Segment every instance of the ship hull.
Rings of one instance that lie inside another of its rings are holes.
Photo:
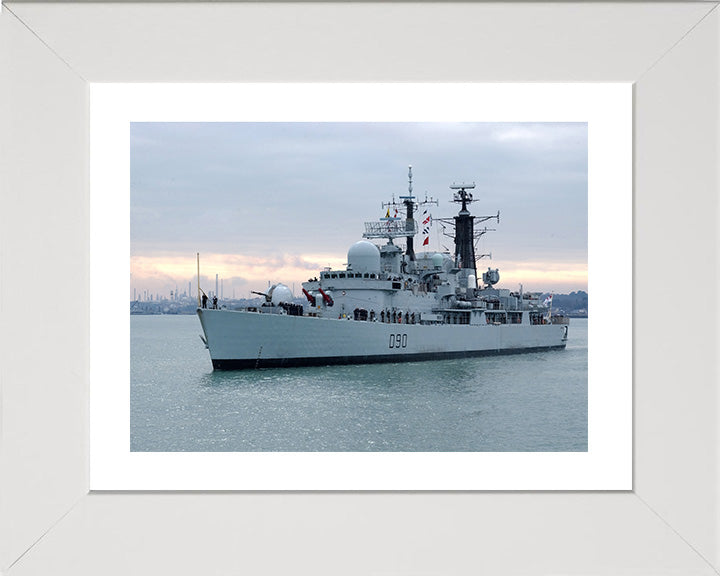
[[[423,325],[393,324],[239,311],[200,309],[198,313],[214,368],[219,370],[345,364],[419,361],[529,352],[564,348],[567,333],[565,325]]]

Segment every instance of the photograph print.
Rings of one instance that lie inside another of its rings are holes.
[[[131,226],[130,329],[131,342],[130,449],[134,452],[584,452],[588,451],[588,124],[579,122],[407,122],[131,122],[130,127]]]

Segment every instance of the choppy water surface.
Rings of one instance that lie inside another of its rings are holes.
[[[587,451],[587,319],[572,319],[567,350],[430,362],[213,372],[208,353],[198,336],[201,330],[197,316],[131,316],[131,451],[583,451]]]

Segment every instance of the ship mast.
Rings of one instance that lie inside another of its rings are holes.
[[[452,202],[461,204],[461,208],[457,216],[452,219],[439,219],[443,222],[454,225],[455,231],[454,235],[455,247],[455,267],[463,271],[466,278],[472,273],[477,284],[477,271],[475,249],[476,240],[492,229],[485,227],[481,229],[475,229],[475,223],[481,223],[495,218],[499,224],[499,212],[494,216],[472,216],[467,206],[474,201],[473,194],[467,191],[475,188],[475,184],[463,184],[451,184],[450,189],[455,190]]]
[[[473,201],[472,193],[467,191],[475,188],[475,184],[465,184],[457,185],[453,184],[449,189],[456,190],[453,201],[462,204],[460,212],[454,217],[455,223],[455,255],[456,267],[460,269],[472,269],[475,276],[477,278],[476,262],[474,248],[474,219],[467,208],[467,204]]]
[[[414,200],[412,182],[412,167],[411,164],[408,168],[408,195],[400,197],[406,208],[406,231],[414,233],[406,236],[406,253],[409,261],[415,261],[414,244],[414,238],[413,238],[415,230],[414,219]]]
[[[367,238],[380,237],[387,237],[391,243],[392,239],[404,236],[406,239],[406,248],[405,253],[407,258],[407,262],[413,262],[417,259],[414,250],[414,237],[418,231],[417,223],[414,219],[415,210],[421,206],[433,204],[438,206],[438,201],[431,198],[426,197],[424,201],[418,202],[413,194],[413,183],[412,166],[408,166],[408,195],[399,197],[405,208],[406,215],[404,224],[396,218],[386,218],[381,220],[398,220],[396,225],[391,227],[389,221],[384,234],[376,235],[373,223],[366,223],[366,232],[363,236]],[[388,208],[388,216],[390,207],[394,208],[397,214],[397,205],[393,196],[392,202],[382,203],[383,208]]]

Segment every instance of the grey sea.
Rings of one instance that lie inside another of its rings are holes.
[[[197,316],[131,316],[131,450],[173,452],[335,451],[464,452],[546,452],[587,451],[588,319],[571,319],[568,345],[565,350],[427,362],[254,370],[214,373],[208,353],[199,337],[201,330]]]

